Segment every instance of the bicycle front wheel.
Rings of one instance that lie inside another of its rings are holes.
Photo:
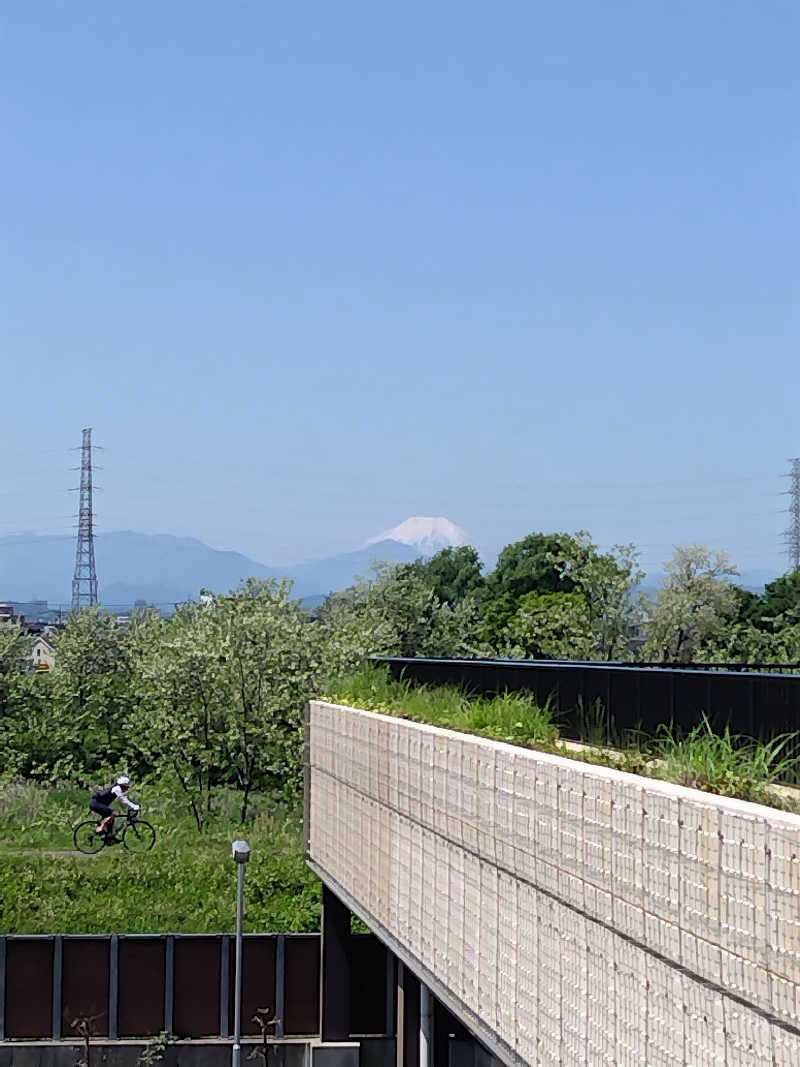
[[[150,850],[155,843],[156,833],[151,824],[138,819],[127,823],[122,832],[122,842],[126,849],[138,852]]]
[[[95,854],[103,848],[105,843],[104,840],[97,832],[98,823],[92,820],[88,820],[81,823],[75,828],[73,836],[75,846],[77,850],[84,854],[90,855]]]

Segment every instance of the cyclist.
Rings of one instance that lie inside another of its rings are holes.
[[[98,828],[97,833],[102,836],[107,836],[113,839],[116,814],[110,805],[118,798],[126,807],[135,812],[140,811],[140,806],[129,799],[126,795],[130,785],[129,776],[121,775],[111,785],[97,789],[92,796],[89,805],[91,811],[103,816],[103,819]]]

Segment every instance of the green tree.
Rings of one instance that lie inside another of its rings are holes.
[[[631,634],[642,618],[642,601],[635,591],[645,575],[638,565],[638,553],[633,545],[616,545],[609,552],[601,553],[584,530],[572,536],[562,538],[559,552],[553,552],[553,559],[563,579],[572,583],[574,589],[583,596],[591,637],[584,654],[592,658],[607,660],[626,659],[631,655]]]
[[[609,552],[601,553],[588,534],[581,531],[574,535],[560,534],[535,534],[502,550],[496,570],[487,581],[487,589],[496,594],[483,605],[483,638],[497,651],[509,655],[509,649],[524,649],[529,657],[538,654],[583,658],[617,659],[631,656],[631,634],[641,618],[641,599],[635,591],[643,576],[634,546],[616,546]],[[545,608],[553,613],[552,625],[547,624],[544,618]]]
[[[38,718],[32,706],[31,695],[31,661],[32,639],[20,624],[0,624],[0,772],[15,773],[27,770],[29,763],[28,750],[32,742],[30,732]]]
[[[717,634],[698,650],[697,659],[701,662],[757,663],[770,664],[800,664],[800,624],[787,622],[784,616],[779,616],[755,626],[752,622],[733,621],[728,627],[720,629]]]
[[[420,569],[412,565],[381,565],[376,566],[373,578],[364,580],[355,587],[329,597],[317,617],[329,628],[337,626],[345,645],[352,649],[351,662],[355,662],[358,655],[365,657],[371,654],[414,656],[466,657],[483,654],[486,650],[480,636],[481,622],[479,610],[470,595],[452,605],[441,602]],[[360,634],[357,649],[352,640],[355,633]]]
[[[120,626],[117,617],[103,612],[98,608],[90,608],[71,616],[66,628],[57,635],[55,665],[51,673],[49,699],[52,716],[52,743],[54,754],[58,752],[58,763],[53,770],[66,776],[77,774],[88,778],[127,755],[128,740],[125,726],[134,700],[127,634]]]
[[[30,667],[31,662],[30,658],[33,644],[33,640],[26,630],[18,623],[0,624],[0,677],[19,673]]]
[[[231,593],[206,599],[202,604],[183,605],[171,620],[145,620],[137,631],[135,644],[142,705],[140,743],[148,759],[164,774],[173,775],[193,813],[198,828],[202,830],[212,809],[214,793],[220,785],[234,786],[241,796],[241,820],[247,818],[252,791],[265,791],[282,800],[296,800],[302,780],[303,709],[335,665],[351,670],[355,656],[324,621],[312,622],[299,605],[290,600],[291,583],[250,581]]]
[[[516,611],[507,624],[504,635],[506,643],[504,654],[514,658],[586,658],[591,655],[592,643],[592,633],[590,615],[585,598],[579,593],[542,593],[530,592],[520,598]]]
[[[76,768],[67,750],[69,742],[68,732],[54,707],[52,698],[53,682],[52,674],[26,671],[0,677],[0,687],[4,692],[4,706],[0,719],[0,777],[8,775],[48,781],[70,776]]]
[[[172,780],[182,792],[200,831],[212,809],[213,789],[221,774],[227,727],[225,716],[225,694],[219,680],[224,662],[217,644],[212,608],[193,604],[180,605],[171,619],[144,619],[136,629],[132,642],[139,710],[130,727],[138,751],[162,779]]]
[[[764,613],[764,598],[752,591],[734,584],[733,587],[735,595],[735,621],[741,624],[760,625]],[[775,614],[780,614],[780,611],[775,611]]]
[[[763,615],[763,599],[753,592],[731,583],[733,594],[733,608],[727,625],[721,627],[698,646],[696,653],[697,661],[730,663],[751,662],[778,662],[774,657],[775,647],[774,634],[781,624],[779,620],[764,620]]]
[[[496,653],[504,652],[508,644],[508,628],[519,606],[520,598],[516,598],[511,593],[507,592],[497,597],[484,606],[482,613],[481,637],[488,647]],[[525,595],[539,596],[533,592]]]
[[[474,596],[483,589],[485,582],[482,574],[481,563],[477,550],[470,546],[446,547],[428,560],[419,560],[414,563],[399,567],[401,572],[406,566],[427,583],[440,603],[453,607],[470,596]]]
[[[222,660],[221,687],[226,696],[225,760],[241,796],[241,819],[246,819],[250,794],[256,787],[289,800],[297,797],[302,784],[303,707],[319,689],[326,670],[326,658],[320,642],[325,632],[311,624],[303,608],[290,600],[291,583],[249,581],[233,594],[220,599],[212,614],[216,630],[216,643]]]
[[[786,624],[792,624],[800,621],[800,568],[786,574],[766,585],[764,594],[761,600],[761,610],[758,622],[764,629],[770,629],[769,621],[782,616]]]
[[[371,595],[375,582],[364,579],[356,585],[329,595],[315,614],[315,623],[321,631],[321,642],[325,655],[326,669],[329,677],[334,678],[351,670],[357,671],[363,668],[372,654],[390,654],[395,642],[395,630],[375,596]]]
[[[775,663],[796,663],[800,657],[798,638],[800,631],[800,570],[794,570],[767,584],[763,595],[759,596],[753,592],[736,587],[737,614],[729,630],[713,643],[704,659],[712,657],[729,661]]]
[[[677,546],[673,558],[666,565],[667,577],[651,608],[644,654],[645,658],[667,662],[689,662],[701,655],[704,648],[716,647],[728,631],[736,615],[738,600],[736,589],[727,579],[738,573],[726,552],[715,552],[702,545]]]
[[[490,601],[508,594],[517,599],[529,592],[548,593],[568,593],[574,591],[575,585],[569,575],[565,574],[558,561],[567,549],[571,540],[567,534],[554,534],[532,533],[521,540],[508,545],[501,551],[494,569],[486,580],[486,599]]]
[[[8,704],[17,677],[31,667],[32,639],[20,624],[0,624],[0,716],[8,713]]]
[[[565,534],[532,533],[521,540],[508,545],[501,551],[494,569],[476,594],[482,615],[481,639],[496,654],[506,654],[510,641],[509,626],[518,609],[521,598],[531,593],[572,593],[575,587],[571,579],[562,575],[558,560],[564,552],[569,537]]]

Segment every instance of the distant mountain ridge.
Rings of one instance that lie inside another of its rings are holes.
[[[274,576],[271,569],[239,553],[216,550],[198,540],[163,534],[141,534],[130,530],[100,534],[95,537],[95,553],[100,600],[110,607],[124,607],[139,599],[168,606],[177,601],[197,598],[202,585],[228,590],[248,576],[263,578]],[[69,537],[26,535],[0,537],[0,599],[25,600],[34,595],[46,599],[52,604],[69,604],[71,599],[71,581],[74,565],[75,541]]]
[[[330,592],[342,589],[369,573],[374,562],[406,563],[418,558],[422,552],[412,546],[389,540],[377,542],[343,555],[282,567],[269,567],[238,552],[217,550],[196,539],[137,533],[129,530],[96,535],[95,551],[100,601],[107,606],[119,610],[132,606],[137,599],[168,608],[177,603],[198,598],[201,587],[224,593],[248,579],[288,578],[294,580],[293,596],[298,599],[312,598],[316,602]],[[43,535],[19,534],[0,538],[0,600],[19,601],[44,598],[52,605],[70,605],[75,546],[73,538]]]
[[[779,573],[771,569],[764,568],[741,572],[730,577],[730,581],[734,584],[752,592],[759,594],[763,593],[765,585],[779,577]],[[666,579],[666,573],[652,572],[647,574],[645,578],[639,587],[641,591],[651,595],[657,592]]]
[[[289,566],[267,566],[240,553],[215,549],[196,539],[163,534],[143,534],[128,530],[96,535],[95,548],[101,603],[121,611],[140,599],[167,609],[179,601],[196,600],[202,587],[226,593],[246,579],[288,578],[294,581],[293,597],[315,605],[330,592],[340,590],[367,576],[375,562],[403,563],[430,556],[444,547],[471,543],[466,531],[445,517],[414,516],[371,538],[359,550]],[[26,534],[0,536],[0,600],[27,601],[36,598],[48,600],[54,606],[70,604],[75,545],[73,537]],[[741,573],[734,581],[757,592],[778,575],[765,570]],[[651,594],[663,580],[662,574],[650,574],[642,584],[642,590]]]

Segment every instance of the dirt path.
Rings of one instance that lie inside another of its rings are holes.
[[[34,849],[6,848],[4,847],[0,849],[0,856],[5,855],[13,855],[37,857],[66,857],[88,859],[94,858],[93,856],[82,853],[74,849]]]

